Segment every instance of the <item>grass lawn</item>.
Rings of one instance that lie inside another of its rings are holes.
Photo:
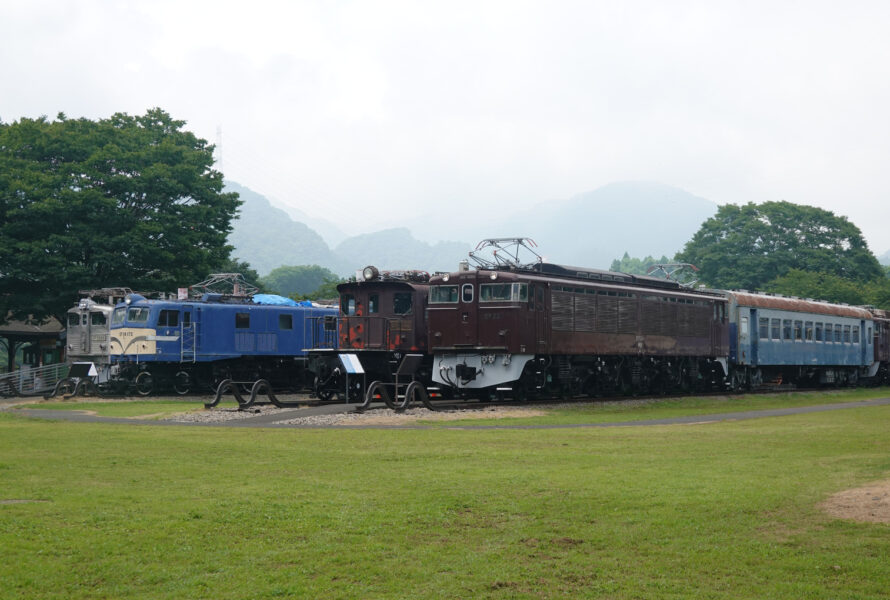
[[[890,477],[890,405],[814,414],[703,425],[545,430],[281,430],[109,425],[38,421],[0,412],[0,598],[825,598],[887,598],[890,587],[890,525],[838,521],[821,512],[817,505],[835,491]]]
[[[815,391],[776,393],[654,398],[635,402],[610,401],[590,402],[573,402],[545,408],[547,415],[512,419],[508,420],[510,425],[552,425],[617,422],[649,420],[695,415],[712,414],[853,402],[890,397],[890,387],[864,388],[829,391]],[[467,419],[461,421],[461,425],[491,424],[490,420],[475,420],[470,412]],[[453,426],[454,422],[429,421],[428,425]],[[501,420],[498,424],[507,424],[507,420]]]

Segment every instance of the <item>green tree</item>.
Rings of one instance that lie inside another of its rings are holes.
[[[609,270],[612,271],[638,275],[647,275],[647,271],[649,267],[655,264],[664,264],[673,262],[664,255],[659,259],[648,256],[642,259],[631,257],[626,251],[622,258],[613,260]]]
[[[692,263],[699,268],[702,281],[717,288],[757,290],[794,269],[818,273],[828,273],[847,280],[865,282],[882,277],[882,271],[875,257],[869,250],[859,229],[845,218],[815,207],[797,205],[783,201],[739,206],[730,204],[720,207],[716,215],[706,221],[676,257],[676,261]]]
[[[236,258],[229,258],[222,264],[216,272],[225,273],[240,273],[248,284],[255,286],[259,289],[259,293],[265,293],[266,290],[257,271],[251,267],[249,263],[245,261],[240,261]],[[208,272],[205,277],[212,274]]]
[[[863,284],[848,280],[829,273],[817,273],[796,269],[792,269],[782,276],[765,285],[763,291],[791,296],[855,305],[862,305],[867,303],[867,289]]]
[[[60,113],[55,121],[25,118],[10,124],[0,123],[0,320],[10,311],[14,318],[55,316],[61,319],[82,288],[122,286],[146,290],[169,290],[198,281],[207,273],[217,271],[231,252],[226,242],[239,202],[237,194],[222,194],[222,175],[213,169],[213,147],[182,128],[184,124],[157,108],[137,117],[119,113],[102,120],[70,119]]]
[[[348,280],[334,277],[327,277],[324,281],[316,290],[307,294],[295,294],[291,297],[296,300],[334,301],[338,299],[339,293],[336,286]]]
[[[268,275],[260,279],[265,288],[274,293],[290,297],[296,295],[302,296],[313,293],[329,280],[339,281],[336,275],[326,268],[315,265],[303,265],[299,266],[284,266],[276,268]]]

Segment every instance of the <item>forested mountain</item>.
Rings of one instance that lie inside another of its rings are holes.
[[[459,231],[464,240],[473,244],[484,238],[523,236],[531,237],[538,245],[538,250],[549,262],[608,269],[613,260],[627,252],[632,256],[671,256],[680,251],[704,221],[715,214],[718,207],[716,203],[696,196],[678,188],[650,182],[617,182],[564,200],[542,203],[532,209],[514,212],[485,212],[484,218],[464,219],[456,226],[449,227],[450,231]],[[411,224],[412,231],[422,231],[426,238],[434,239],[431,224]],[[442,228],[444,215],[431,222]]]
[[[238,192],[243,203],[240,209],[238,219],[233,222],[233,230],[228,239],[235,249],[231,254],[239,260],[248,262],[260,275],[266,275],[275,268],[284,265],[320,265],[342,275],[355,268],[338,258],[317,233],[303,223],[293,221],[283,210],[273,207],[265,197],[245,187],[233,182],[226,182],[226,191]]]
[[[394,228],[373,233],[360,235],[349,238],[337,246],[335,250],[338,255],[361,268],[365,263],[374,265],[381,269],[408,269],[417,268],[430,271],[457,271],[459,261],[465,259],[472,247],[467,243],[442,241],[432,245],[415,239],[407,228]]]
[[[348,238],[332,250],[316,231],[303,223],[292,220],[284,210],[275,207],[263,196],[234,182],[226,182],[226,191],[238,192],[243,203],[228,242],[236,248],[232,254],[239,260],[248,262],[260,275],[267,275],[274,269],[281,266],[316,265],[327,268],[341,276],[348,276],[367,265],[374,265],[381,269],[394,269],[455,270],[459,261],[466,257],[471,245],[458,242],[442,242],[431,244],[415,239],[407,228],[397,228]]]

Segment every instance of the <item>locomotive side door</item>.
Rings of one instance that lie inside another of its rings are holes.
[[[547,306],[546,289],[545,284],[542,283],[535,286],[535,335],[536,345],[535,352],[539,354],[544,353],[549,353],[549,329],[546,317],[547,313]]]
[[[478,312],[475,302],[475,286],[471,279],[470,281],[465,280],[461,282],[459,291],[461,326],[460,343],[464,345],[476,346],[480,344],[479,333]]]

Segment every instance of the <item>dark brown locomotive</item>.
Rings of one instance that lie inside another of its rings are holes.
[[[726,299],[719,294],[687,289],[665,280],[539,262],[531,267],[456,272],[431,278],[429,313],[430,349],[434,355],[433,380],[465,394],[483,397],[498,393],[520,398],[532,395],[593,395],[602,393],[653,392],[720,387],[728,371],[729,330]]]
[[[335,325],[330,321],[328,327],[336,327],[339,348],[335,350],[318,350],[310,353],[310,368],[316,373],[315,390],[318,397],[327,401],[335,394],[343,394],[346,388],[345,371],[339,354],[355,354],[366,373],[361,377],[353,377],[349,384],[349,400],[360,401],[364,395],[364,385],[374,381],[391,382],[405,354],[424,354],[423,361],[412,377],[429,384],[431,357],[428,353],[426,314],[429,274],[424,271],[379,271],[373,267],[366,267],[357,281],[339,284],[340,312]]]

